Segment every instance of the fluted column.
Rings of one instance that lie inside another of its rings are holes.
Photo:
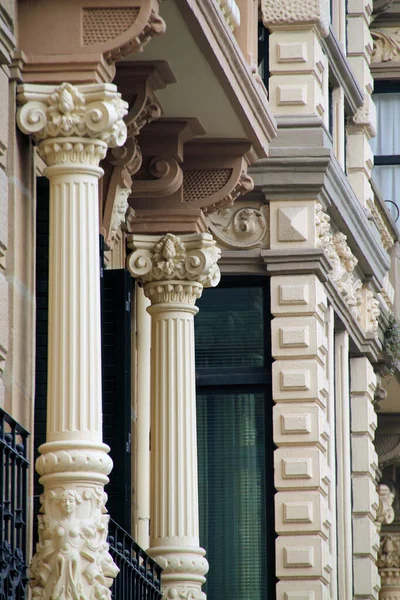
[[[204,233],[178,237],[171,234],[162,237],[133,235],[129,245],[134,250],[128,258],[128,267],[132,274],[143,283],[145,295],[152,301],[148,311],[152,317],[151,418],[151,489],[150,554],[163,568],[162,583],[164,598],[170,600],[205,600],[205,594],[200,590],[209,567],[199,543],[195,376],[194,337],[194,316],[198,310],[194,304],[201,295],[203,288],[217,285],[220,277],[217,261],[220,254],[211,235]]]
[[[60,86],[24,85],[19,90],[18,125],[23,132],[32,136],[47,167],[44,174],[50,179],[49,313],[49,341],[46,443],[39,448],[41,455],[35,465],[45,492],[41,495],[42,514],[39,518],[39,540],[30,570],[34,598],[46,600],[105,600],[111,597],[109,589],[118,570],[108,552],[107,535],[108,518],[105,506],[107,496],[103,490],[113,463],[107,454],[109,449],[102,441],[100,298],[98,223],[98,181],[103,172],[98,163],[104,158],[108,147],[124,144],[127,130],[122,118],[126,113],[126,103],[122,101],[113,84],[72,85],[65,83]]]

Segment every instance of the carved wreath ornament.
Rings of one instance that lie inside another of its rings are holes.
[[[41,501],[45,506],[45,513],[39,516],[39,539],[29,572],[31,583],[33,600],[111,600],[110,588],[119,570],[111,558],[106,538],[109,517],[105,512],[106,495],[101,488],[85,489],[82,493],[74,489],[63,489],[58,492],[48,491],[41,496]]]

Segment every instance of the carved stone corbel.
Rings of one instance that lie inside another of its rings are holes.
[[[167,84],[174,81],[173,75],[166,63],[160,61],[153,63],[140,62],[136,63],[124,63],[118,67],[115,81],[120,92],[129,104],[129,110],[124,120],[127,127],[128,135],[125,145],[109,151],[105,160],[102,164],[105,174],[102,183],[102,205],[100,230],[104,237],[106,248],[110,250],[121,237],[121,226],[125,220],[125,216],[128,206],[128,198],[131,192],[133,175],[138,171],[142,163],[142,154],[138,144],[136,138],[143,126],[159,118],[161,114],[161,107],[155,95],[155,90],[164,88]]]
[[[139,137],[139,141],[144,157],[142,167],[135,178],[129,202],[132,209],[129,226],[131,232],[139,233],[161,233],[165,231],[173,231],[177,233],[189,233],[205,231],[207,225],[203,216],[231,205],[240,194],[249,191],[253,188],[253,182],[247,174],[247,164],[246,155],[250,149],[250,144],[244,141],[206,140],[197,139],[193,141],[194,136],[204,132],[196,120],[163,120],[145,127]]]
[[[72,83],[91,82],[111,82],[115,74],[114,62],[128,55],[141,50],[154,35],[162,34],[165,30],[165,24],[159,15],[159,0],[119,0],[118,4],[111,0],[72,0],[68,2],[55,2],[51,0],[41,0],[41,2],[26,2],[19,0],[18,15],[18,24],[19,30],[18,43],[23,64],[24,81],[31,82],[60,83],[65,80]]]

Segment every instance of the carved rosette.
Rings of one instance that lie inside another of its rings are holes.
[[[36,85],[26,84],[19,87],[17,99],[20,105],[17,116],[18,125],[22,132],[33,137],[38,146],[38,151],[48,166],[62,165],[96,167],[105,156],[108,147],[122,146],[126,139],[127,129],[123,118],[127,112],[127,103],[123,101],[114,84],[91,84],[74,86],[68,83],[64,83],[59,86]]]
[[[220,272],[217,263],[222,253],[209,233],[184,235],[180,237],[169,233],[161,237],[134,235],[129,240],[129,247],[135,250],[128,256],[127,267],[133,277],[139,279],[144,285],[145,294],[150,298],[152,304],[177,303],[194,305],[196,301],[201,295],[203,287],[215,287],[220,281]]]

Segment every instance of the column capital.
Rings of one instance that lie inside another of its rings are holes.
[[[127,113],[128,106],[114,84],[96,84],[74,85],[65,82],[60,85],[42,85],[26,84],[19,86],[17,99],[20,106],[17,116],[17,123],[22,132],[32,137],[38,145],[38,151],[48,166],[67,164],[96,166],[105,156],[108,147],[121,146],[126,141],[127,128],[123,118]]]
[[[217,262],[220,258],[221,252],[211,234],[207,233],[178,236],[168,233],[162,236],[131,235],[128,239],[128,247],[134,251],[127,258],[127,267],[133,276],[143,283],[145,293],[151,300],[153,304],[165,302],[181,302],[194,304],[197,298],[201,296],[203,287],[215,287],[220,282],[220,272]]]

